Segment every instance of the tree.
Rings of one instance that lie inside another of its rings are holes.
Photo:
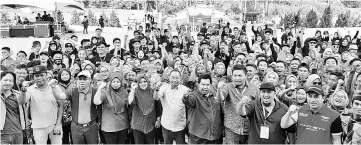
[[[89,25],[92,26],[98,26],[98,21],[93,12],[89,9],[88,14]]]
[[[322,16],[320,19],[320,22],[319,27],[324,28],[328,28],[332,27],[332,15],[331,6],[329,5],[330,6],[326,7]]]
[[[361,15],[357,15],[359,16],[355,17],[354,22],[353,21],[352,27],[361,27]]]
[[[335,24],[335,27],[348,27],[352,26],[352,22],[350,21],[352,21],[350,13],[350,11],[345,12],[347,13],[342,14],[342,13],[338,15],[338,18]]]
[[[281,17],[281,20],[280,25],[285,27],[289,27],[293,26],[294,18],[293,14],[291,13],[287,14],[286,13],[284,17]]]
[[[302,21],[301,14],[301,10],[298,10],[297,14],[294,16],[294,20],[295,28],[297,28],[301,26]]]
[[[120,22],[119,17],[118,17],[116,12],[113,10],[110,15],[109,25],[112,27],[120,27]]]
[[[315,28],[317,27],[318,19],[317,13],[312,9],[311,9],[306,16],[305,25],[307,28]]]
[[[10,24],[11,23],[11,19],[9,17],[8,13],[1,11],[1,24]]]
[[[71,15],[72,15],[71,19],[70,24],[75,25],[80,25],[81,23],[80,17],[80,13],[79,13],[75,10],[74,10]]]
[[[104,11],[103,11],[101,16],[103,17],[104,21],[104,26],[107,27],[109,26],[109,19]]]
[[[85,8],[89,8],[90,4],[90,1],[88,0],[84,0],[82,1],[83,3]]]
[[[353,23],[353,19],[351,17],[351,13],[349,9],[345,14],[345,19],[344,17],[345,21],[345,27],[351,27]]]

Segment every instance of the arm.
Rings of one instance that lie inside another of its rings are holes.
[[[52,87],[51,85],[53,96],[58,100],[65,100],[66,98],[65,92],[64,94],[61,89],[58,85],[53,85]]]
[[[237,104],[236,109],[236,113],[241,116],[246,116],[247,113],[246,108],[246,102],[242,100]]]
[[[191,107],[195,107],[196,105],[196,96],[192,95],[184,95],[182,99],[182,101],[186,106]]]
[[[331,130],[330,130],[332,135],[333,143],[335,145],[335,144],[340,145],[341,143],[341,135],[343,131],[342,126],[342,122],[340,116],[339,116],[332,122],[331,126]]]
[[[93,102],[95,105],[99,105],[102,104],[103,99],[102,98],[102,90],[105,86],[105,85],[104,81],[99,87],[96,93],[95,93]]]
[[[155,100],[158,100],[164,96],[164,86],[160,86],[162,85],[161,82],[159,82],[156,84],[156,88],[154,92],[153,97]]]
[[[278,97],[281,98],[283,98],[286,93],[295,89],[291,88],[288,88],[288,89],[283,90],[278,93]]]
[[[298,113],[296,112],[297,106],[295,105],[291,105],[287,112],[286,113],[281,119],[281,123],[280,124],[281,128],[285,129],[296,123],[298,119]]]
[[[353,38],[353,39],[357,39],[357,37],[359,33],[359,31],[357,31]]]
[[[53,132],[55,135],[59,135],[61,134],[62,124],[61,122],[64,109],[65,100],[64,102],[64,100],[61,100],[57,101],[59,109],[58,110],[57,114],[57,118],[55,126],[53,130]]]
[[[18,100],[19,104],[22,105],[26,104],[29,100],[30,98],[30,93],[26,91],[21,90],[23,91],[21,92],[19,97]]]
[[[132,104],[135,97],[135,89],[132,88],[129,94],[128,101],[129,99],[128,103],[129,101],[129,105]]]

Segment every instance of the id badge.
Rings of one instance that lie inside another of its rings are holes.
[[[260,138],[265,139],[269,139],[269,127],[270,126],[262,125],[260,129]]]

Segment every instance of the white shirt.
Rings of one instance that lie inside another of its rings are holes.
[[[163,110],[161,121],[161,125],[166,129],[175,132],[185,129],[186,125],[186,112],[185,105],[182,100],[183,96],[188,90],[188,88],[182,85],[180,85],[175,89],[171,89],[171,85],[170,84],[166,84],[166,85],[161,86],[159,92],[159,97],[162,104]]]

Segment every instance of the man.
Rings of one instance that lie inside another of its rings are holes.
[[[297,71],[298,73],[298,68],[301,62],[298,58],[293,58],[290,62],[290,64],[289,69],[292,74],[296,76],[298,75]]]
[[[310,74],[309,67],[307,63],[301,63],[298,67],[298,75],[297,75],[299,83],[300,86],[304,86],[308,77]]]
[[[24,64],[20,65],[17,65],[14,72],[16,75],[16,84],[14,84],[15,86],[14,88],[18,91],[20,91],[21,87],[23,83],[26,79],[28,75],[27,66]]]
[[[22,105],[19,104],[18,99],[20,92],[16,91],[13,89],[16,81],[16,77],[14,73],[12,72],[4,71],[6,72],[1,72],[1,98],[0,102],[1,118],[0,122],[1,138],[1,144],[22,144],[23,142],[23,131],[25,128],[24,114]]]
[[[1,61],[1,65],[5,66],[8,70],[12,71],[14,70],[14,66],[16,62],[15,61],[11,56],[12,54],[11,49],[8,47],[3,47],[1,50],[2,55],[0,56],[2,56]]]
[[[65,68],[66,68],[66,66],[63,62],[63,55],[61,51],[53,51],[53,53],[51,55],[53,62],[53,66],[52,64],[53,70],[53,72],[56,77],[57,75],[57,73],[60,69]]]
[[[48,83],[47,74],[48,76],[45,66],[39,65],[33,67],[33,72],[35,84],[29,87],[27,83],[23,85],[19,99],[19,104],[29,103],[30,107],[30,112],[32,120],[32,124],[31,126],[33,130],[34,139],[37,144],[46,144],[49,137],[52,144],[62,144],[62,123],[61,125],[62,114],[58,110],[59,106],[57,100],[63,100],[67,97],[65,95],[61,90],[61,88],[57,85],[57,81],[54,79],[49,82]]]
[[[109,45],[108,45],[104,42],[98,42],[96,45],[97,52],[98,54],[96,55],[91,59],[90,60],[92,63],[96,65],[97,68],[101,63],[110,63],[110,61],[113,56],[113,55],[106,52],[106,47],[109,47]]]
[[[361,123],[361,94],[356,94],[353,98],[351,102],[352,111],[352,115],[347,123],[347,128],[345,131],[344,145],[345,144],[360,144],[361,142],[361,129],[360,131]]]
[[[247,80],[249,83],[258,72],[257,68],[255,64],[246,64],[247,74]]]
[[[227,144],[246,144],[248,139],[249,127],[249,122],[248,118],[243,118],[237,114],[235,109],[237,104],[242,98],[243,96],[247,96],[254,97],[258,94],[259,90],[257,87],[247,82],[247,71],[245,67],[241,65],[235,65],[232,70],[232,82],[226,84],[222,83],[218,83],[217,98],[220,101],[224,101],[224,115],[225,135]]]
[[[275,86],[271,83],[266,82],[266,83],[261,84],[260,89],[260,95],[255,101],[251,101],[248,96],[244,96],[241,101],[237,105],[237,113],[242,116],[250,118],[251,124],[249,139],[249,144],[284,144],[287,136],[285,135],[288,133],[295,133],[295,127],[290,127],[284,130],[280,126],[281,118],[287,111],[288,107],[281,102],[276,100],[275,97],[276,97]],[[290,142],[294,140],[294,138],[289,138]]]
[[[285,78],[287,77],[288,73],[286,71],[286,63],[283,61],[276,61],[276,66],[275,70],[279,76],[279,83],[281,84],[285,83]]]
[[[219,101],[215,100],[215,92],[211,92],[210,88],[212,83],[212,79],[209,74],[205,74],[200,76],[198,80],[198,90],[194,91],[188,95],[187,93],[183,98],[183,103],[187,106],[191,108],[188,117],[189,124],[188,128],[189,130],[190,144],[218,144],[217,140],[221,137],[223,131],[222,127],[221,116],[221,105]]]
[[[215,54],[215,57],[221,60],[223,60],[221,61],[225,64],[226,68],[229,66],[230,59],[231,59],[228,47],[230,46],[227,46],[227,42],[225,41],[221,41],[220,44],[219,48]]]
[[[114,38],[113,41],[114,49],[110,50],[110,54],[113,54],[115,56],[120,56],[121,59],[124,60],[123,57],[123,56],[126,51],[124,48],[121,48],[121,40],[118,38]]]
[[[97,116],[97,107],[93,102],[94,96],[96,92],[96,89],[91,87],[91,75],[89,71],[85,70],[79,73],[77,77],[77,86],[71,89],[66,92],[67,99],[70,100],[72,108],[71,107],[72,120],[71,127],[71,131],[72,139],[74,144],[98,144],[98,127],[96,122]]]
[[[286,114],[282,117],[281,122],[281,127],[285,129],[296,123],[297,123],[297,136],[296,144],[341,144],[341,138],[342,128],[341,121],[339,113],[324,105],[324,92],[320,86],[311,85],[307,91],[307,102],[308,104],[298,109],[297,105],[291,105],[289,109]]]
[[[21,64],[25,64],[25,65],[30,61],[27,59],[27,55],[26,52],[21,50],[21,51],[18,52],[16,56],[15,64],[17,65]]]
[[[134,38],[130,39],[129,44],[128,48],[129,46],[129,50],[130,52],[134,51],[134,46],[133,45],[135,40],[138,40],[139,41],[140,34],[139,31],[136,30],[133,32]]]
[[[97,37],[99,43],[101,41],[106,42],[104,37],[101,36],[102,32],[102,29],[98,28],[96,30],[96,36],[94,37]]]
[[[103,30],[104,26],[104,20],[102,16],[100,16],[99,21],[99,25],[101,26],[101,30]]]
[[[49,60],[49,56],[48,52],[42,51],[44,52],[40,52],[40,64],[46,67],[48,71],[49,70],[52,70],[53,68],[53,67],[50,62]]]
[[[188,88],[180,84],[181,82],[181,73],[177,70],[173,70],[170,74],[170,84],[165,84],[160,87],[161,83],[159,81],[156,85],[156,90],[154,96],[154,100],[160,100],[163,108],[163,110],[161,118],[162,132],[165,144],[172,144],[174,139],[177,144],[185,144],[185,136],[186,118],[186,114],[185,105],[182,100],[183,96],[189,92]]]

